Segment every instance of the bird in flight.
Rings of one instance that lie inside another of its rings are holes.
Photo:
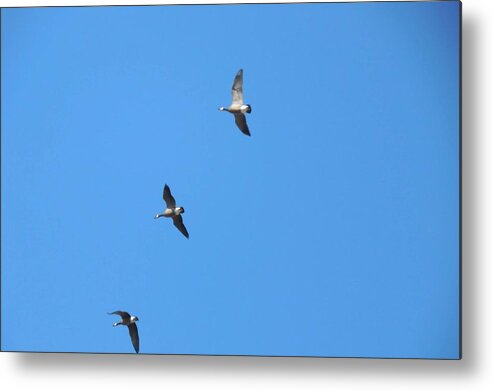
[[[112,315],[118,315],[121,317],[121,321],[114,323],[113,327],[120,325],[124,325],[128,326],[128,328],[132,343],[136,353],[139,353],[139,337],[136,322],[139,321],[138,317],[132,316],[127,312],[123,311],[115,311],[107,314]]]
[[[251,113],[251,106],[248,104],[244,104],[243,99],[243,71],[241,68],[236,75],[234,81],[232,88],[232,104],[228,107],[220,107],[219,110],[222,111],[227,111],[234,115],[235,119],[235,122],[238,127],[245,135],[250,136],[250,132],[246,120],[245,113]]]
[[[155,219],[162,217],[167,217],[173,219],[173,223],[177,228],[188,240],[189,234],[183,222],[183,219],[181,215],[185,212],[184,208],[180,206],[178,207],[176,206],[176,202],[174,198],[171,194],[171,192],[169,187],[166,183],[163,190],[163,198],[166,204],[166,208],[164,212],[160,214],[156,214]]]

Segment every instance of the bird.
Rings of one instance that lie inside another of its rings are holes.
[[[241,131],[247,136],[251,136],[246,120],[245,113],[251,113],[251,106],[248,104],[244,104],[243,99],[243,69],[240,69],[236,75],[233,83],[232,90],[232,104],[228,107],[220,107],[219,110],[222,111],[227,111],[234,115],[236,124]]]
[[[173,219],[173,223],[178,230],[188,239],[189,238],[189,234],[183,222],[183,219],[181,215],[186,211],[182,206],[177,207],[176,202],[174,198],[171,194],[171,192],[169,187],[166,183],[163,190],[163,198],[166,204],[166,208],[164,213],[154,215],[156,220],[161,217],[167,217]]]
[[[122,318],[121,321],[114,323],[113,327],[120,325],[124,325],[128,326],[128,328],[132,343],[136,353],[139,353],[139,337],[136,322],[139,321],[139,318],[135,316],[131,316],[128,312],[118,310],[107,314],[112,315],[118,315]]]

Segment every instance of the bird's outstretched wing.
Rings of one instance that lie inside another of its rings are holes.
[[[115,311],[107,314],[113,315],[117,315],[121,316],[122,319],[130,319],[130,314],[128,312],[122,311]]]
[[[242,105],[243,103],[243,71],[241,68],[236,75],[234,81],[232,88],[232,105]]]
[[[174,198],[171,194],[171,192],[169,187],[166,183],[163,190],[163,198],[166,203],[167,208],[171,208],[171,209],[176,207],[176,202]]]
[[[133,346],[137,354],[138,352],[139,354],[139,338],[137,326],[135,323],[132,323],[128,325],[129,332]]]
[[[251,135],[247,124],[245,115],[241,113],[237,113],[239,114],[234,114],[235,120],[235,122],[238,127],[245,135],[249,136]]]
[[[178,216],[173,216],[173,223],[178,229],[187,239],[189,238],[189,234],[186,228],[183,223],[183,219],[181,215],[176,215]]]

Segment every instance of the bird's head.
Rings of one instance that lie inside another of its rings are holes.
[[[130,320],[131,322],[135,322],[139,321],[139,318],[135,316],[131,316]]]
[[[185,209],[182,207],[180,207],[180,213],[185,213]]]

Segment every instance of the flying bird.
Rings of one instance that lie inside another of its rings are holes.
[[[235,119],[235,122],[238,127],[245,135],[250,136],[250,132],[246,120],[245,113],[251,113],[251,106],[248,104],[244,104],[243,99],[243,71],[241,68],[236,75],[234,81],[232,88],[232,104],[228,107],[220,107],[219,110],[222,111],[227,111],[234,115]]]
[[[155,219],[162,217],[167,217],[173,219],[173,223],[177,228],[188,240],[189,234],[183,222],[183,219],[181,215],[185,212],[184,208],[180,206],[178,207],[176,206],[176,202],[174,198],[171,194],[171,192],[169,187],[166,183],[163,190],[163,198],[166,204],[166,208],[163,214],[156,214]]]
[[[138,317],[132,316],[127,312],[123,311],[115,311],[107,314],[112,315],[118,315],[121,317],[121,321],[114,323],[113,327],[120,325],[124,325],[128,326],[128,328],[132,343],[136,353],[139,353],[139,337],[136,322],[139,321]]]

